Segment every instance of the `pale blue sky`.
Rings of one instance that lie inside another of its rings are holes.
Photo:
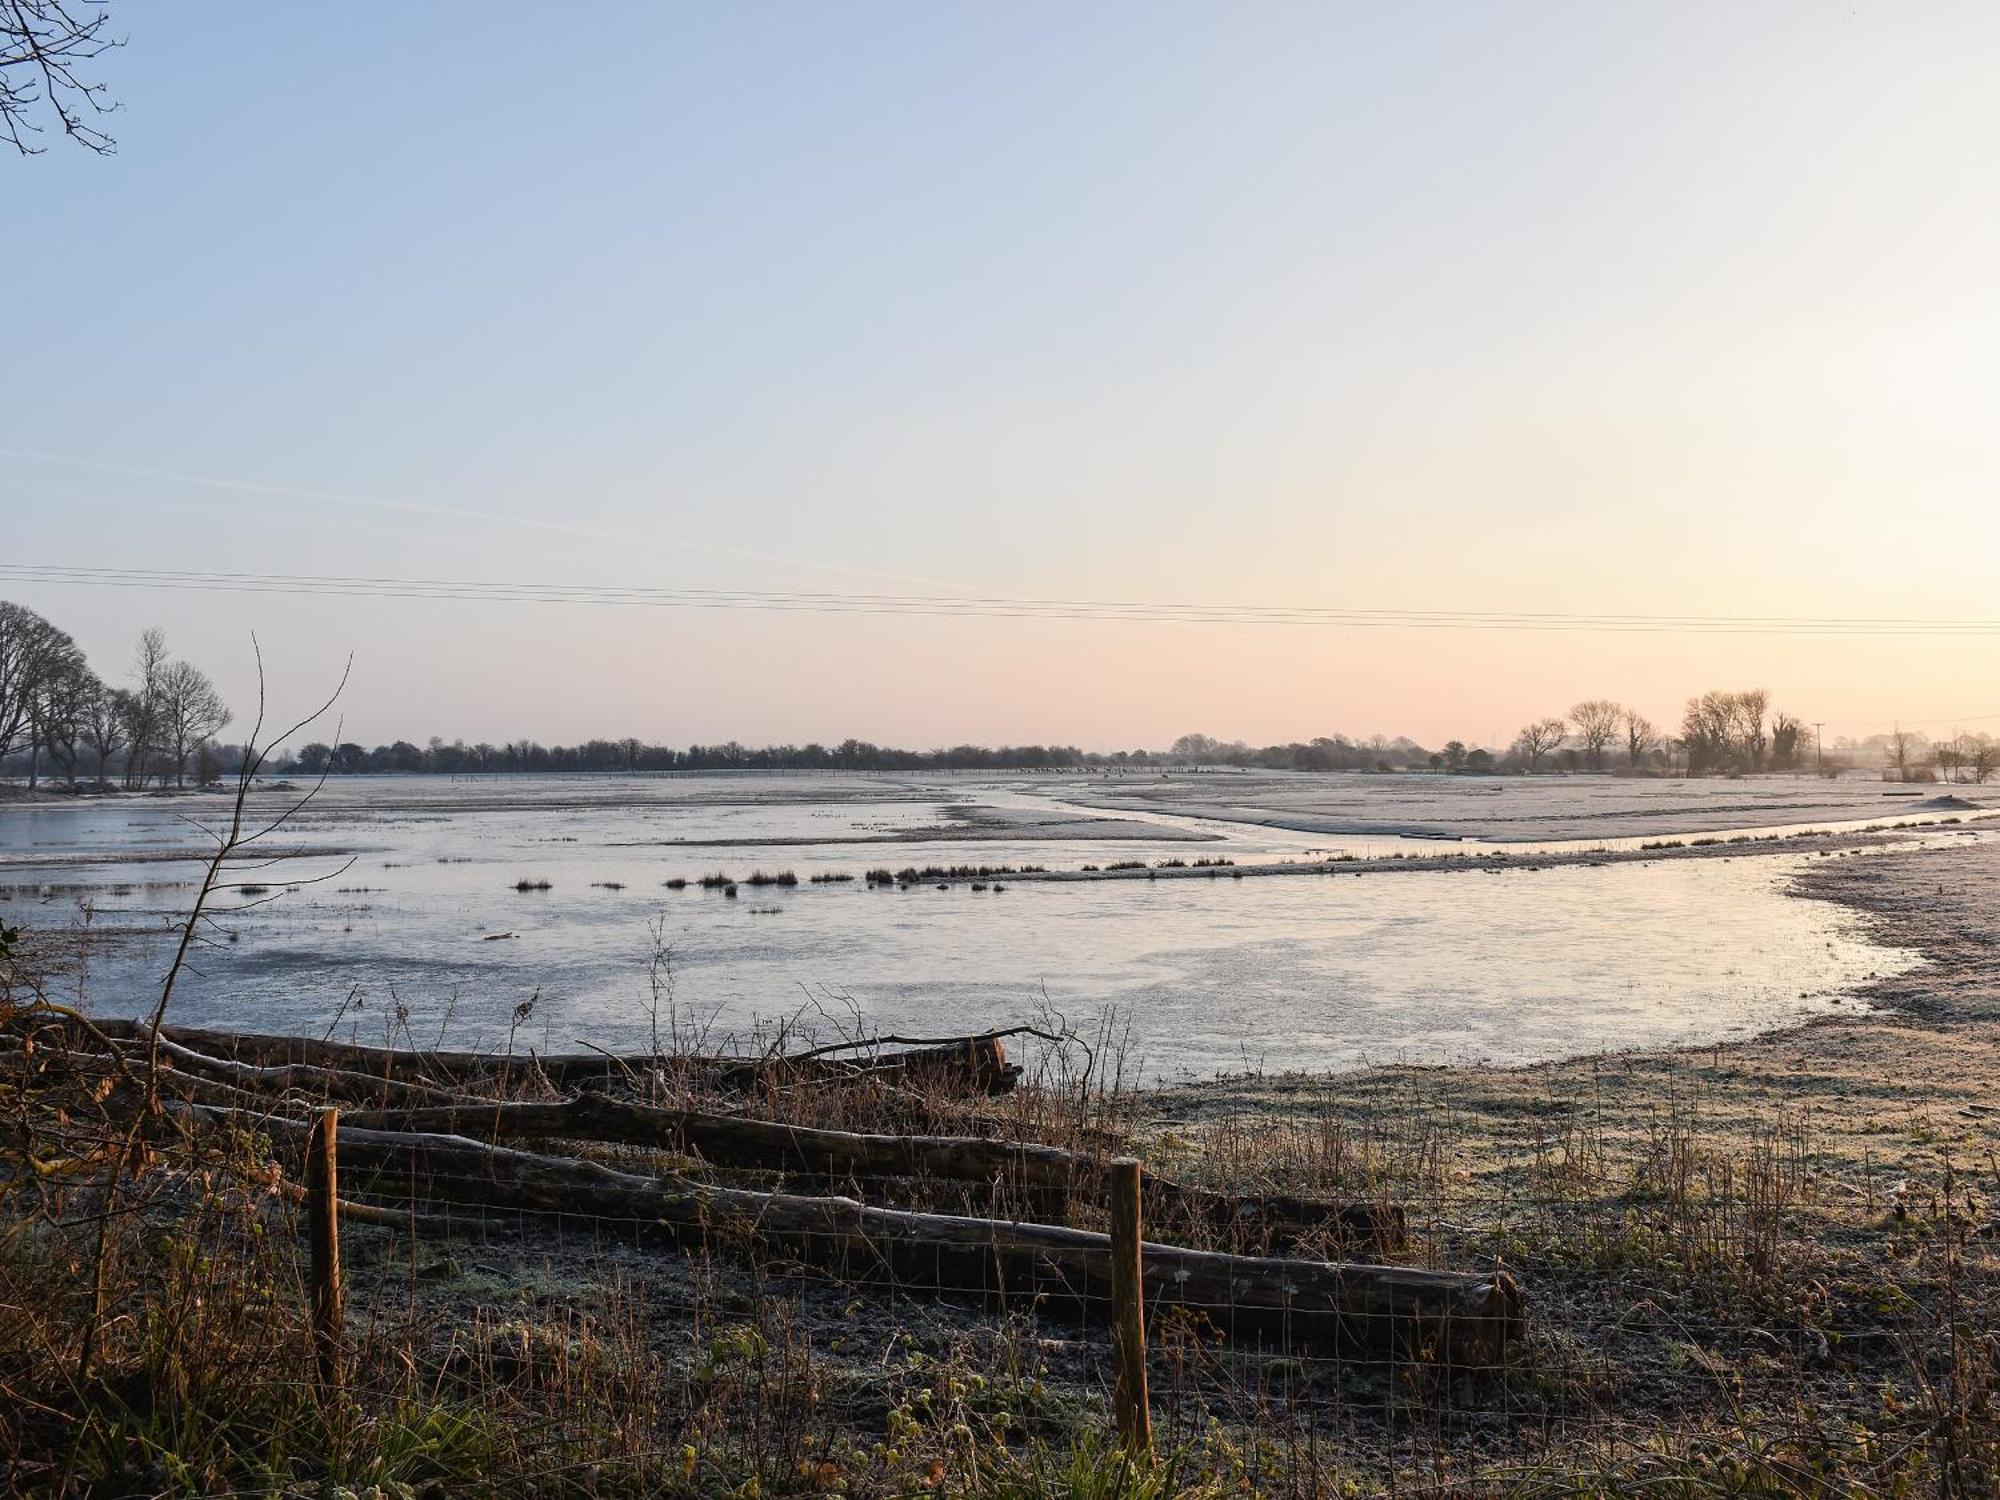
[[[104,76],[124,103],[111,160],[66,147],[0,168],[11,299],[0,477],[7,555],[39,562],[681,586],[904,590],[1147,600],[1724,613],[1986,615],[2000,579],[2000,90],[2000,9],[1990,5],[772,6],[142,6],[126,0]],[[1891,718],[2000,712],[1992,642],[1423,635],[1281,629],[670,614],[558,607],[211,597],[7,583],[113,668],[151,621],[241,694],[251,623],[288,680],[313,681],[352,648],[357,735],[970,738],[1156,744],[1187,728],[1273,740],[1340,729],[1483,737],[1585,695],[1629,696],[1663,719],[1700,688],[1764,681],[1794,710],[1861,732]]]

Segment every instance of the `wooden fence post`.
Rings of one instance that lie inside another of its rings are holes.
[[[1120,1440],[1130,1454],[1150,1454],[1152,1445],[1147,1377],[1143,1298],[1140,1162],[1130,1157],[1119,1157],[1110,1164],[1111,1289],[1115,1378],[1114,1397]]]
[[[325,1391],[337,1390],[341,1384],[343,1307],[339,1255],[337,1142],[338,1108],[326,1106],[315,1116],[308,1139],[305,1169],[305,1182],[311,1282],[311,1324],[319,1381]]]

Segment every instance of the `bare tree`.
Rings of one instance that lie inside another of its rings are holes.
[[[1682,724],[1682,739],[1686,748],[1688,775],[1731,769],[1761,770],[1770,742],[1766,737],[1765,718],[1769,702],[1769,691],[1760,688],[1738,692],[1711,691],[1688,701]]]
[[[169,660],[164,633],[156,627],[142,632],[135,654],[132,675],[137,685],[130,698],[131,714],[127,736],[129,747],[125,780],[129,788],[143,788],[147,777],[151,758],[158,748],[163,679]]]
[[[184,785],[186,763],[190,755],[230,721],[232,714],[211,681],[200,669],[181,659],[170,663],[161,676],[159,722],[163,742],[171,757],[176,786]]]
[[[0,601],[0,756],[4,756],[25,737],[33,739],[35,705],[44,680],[75,647],[70,637],[37,613],[18,604]]]
[[[1197,763],[1213,758],[1220,744],[1207,734],[1189,733],[1181,736],[1175,740],[1169,752],[1176,760]]]
[[[1707,771],[1719,769],[1727,763],[1731,743],[1734,710],[1727,694],[1711,691],[1688,701],[1683,716],[1680,736],[1686,751],[1686,767],[1688,776],[1698,776]]]
[[[1770,740],[1772,764],[1779,768],[1790,768],[1796,764],[1802,745],[1804,724],[1799,718],[1783,712],[1772,714]]]
[[[1921,755],[1923,741],[1921,736],[1911,731],[1903,731],[1898,724],[1885,741],[1890,762],[1895,768],[1898,781],[1907,782],[1911,780],[1914,767]]]
[[[190,956],[198,945],[212,941],[206,930],[216,925],[208,905],[216,894],[236,890],[248,898],[236,910],[278,899],[263,882],[269,877],[259,868],[284,859],[283,853],[263,857],[250,847],[280,829],[312,800],[318,785],[256,828],[247,814],[249,791],[269,752],[325,714],[346,684],[345,670],[333,696],[315,712],[266,742],[263,738],[265,715],[264,672],[259,649],[257,716],[244,747],[227,823],[218,828],[197,827],[215,843],[185,920],[178,924],[174,952],[141,1039],[147,1044],[143,1059],[145,1094],[120,1145],[107,1163],[102,1185],[96,1249],[91,1270],[89,1313],[83,1328],[77,1365],[79,1380],[89,1378],[106,1309],[107,1223],[120,1209],[120,1185],[135,1172],[146,1123],[160,1113],[162,1033],[180,975],[190,967]],[[333,879],[353,864],[351,858],[345,866],[286,885],[314,884]],[[248,882],[229,878],[236,873],[254,874]],[[245,872],[245,857],[255,861]]]
[[[97,781],[101,784],[106,780],[108,762],[126,745],[132,716],[132,694],[123,689],[110,688],[93,677],[94,690],[84,706],[81,733],[84,743],[90,746],[95,756]]]
[[[2000,766],[2000,742],[1986,735],[1973,736],[1968,755],[1967,768],[1972,780],[1978,784],[1985,784]]]
[[[1959,731],[1950,739],[1940,741],[1935,744],[1932,757],[1934,765],[1941,779],[1947,782],[1957,782],[1960,778],[1959,773],[1966,760],[1965,737],[1963,731]]]
[[[1732,695],[1735,715],[1735,737],[1747,769],[1755,771],[1763,768],[1767,745],[1765,723],[1769,699],[1768,690],[1760,688],[1742,691]]]
[[[1567,731],[1565,720],[1552,717],[1532,722],[1521,729],[1516,740],[1516,748],[1526,762],[1530,773],[1539,770],[1543,760],[1561,744]]]
[[[1623,715],[1623,727],[1629,765],[1636,769],[1657,742],[1658,731],[1651,721],[1637,711],[1627,708]]]
[[[1587,700],[1574,705],[1570,712],[1570,719],[1577,739],[1592,770],[1602,770],[1607,749],[1615,740],[1626,712],[1620,704],[1606,700]]]
[[[76,751],[90,694],[98,684],[80,649],[65,635],[50,651],[31,697],[30,717],[34,751],[47,750],[72,787],[76,782]],[[35,779],[35,757],[31,757],[30,785]]]
[[[38,113],[50,114],[66,136],[93,152],[106,156],[115,150],[115,140],[91,122],[117,109],[103,83],[86,81],[77,69],[123,43],[107,34],[109,11],[101,4],[77,4],[72,0],[0,0],[0,134],[23,155],[39,154],[47,148],[36,141],[45,128],[34,121]]]

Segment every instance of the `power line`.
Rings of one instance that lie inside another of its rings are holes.
[[[23,582],[207,592],[485,602],[608,605],[687,609],[1193,624],[1308,625],[1356,628],[1863,636],[1978,637],[2000,635],[2000,619],[1957,619],[1549,612],[1536,611],[1381,609],[1320,606],[1140,602],[943,595],[682,588],[100,567],[15,562],[0,565],[0,578]]]
[[[1940,716],[1923,719],[1910,719],[1900,721],[1918,727],[1929,725],[1948,724],[1959,726],[1970,723],[1977,723],[2000,718],[2000,712],[1990,713]]]

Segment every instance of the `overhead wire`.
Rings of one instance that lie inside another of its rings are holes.
[[[2000,619],[1845,616],[1725,615],[1400,608],[1158,601],[1151,602],[997,596],[743,589],[672,588],[506,581],[128,568],[35,563],[0,563],[0,578],[21,582],[213,592],[512,603],[584,604],[688,609],[1186,624],[1275,625],[1361,628],[1864,636],[1980,637],[2000,635]]]

